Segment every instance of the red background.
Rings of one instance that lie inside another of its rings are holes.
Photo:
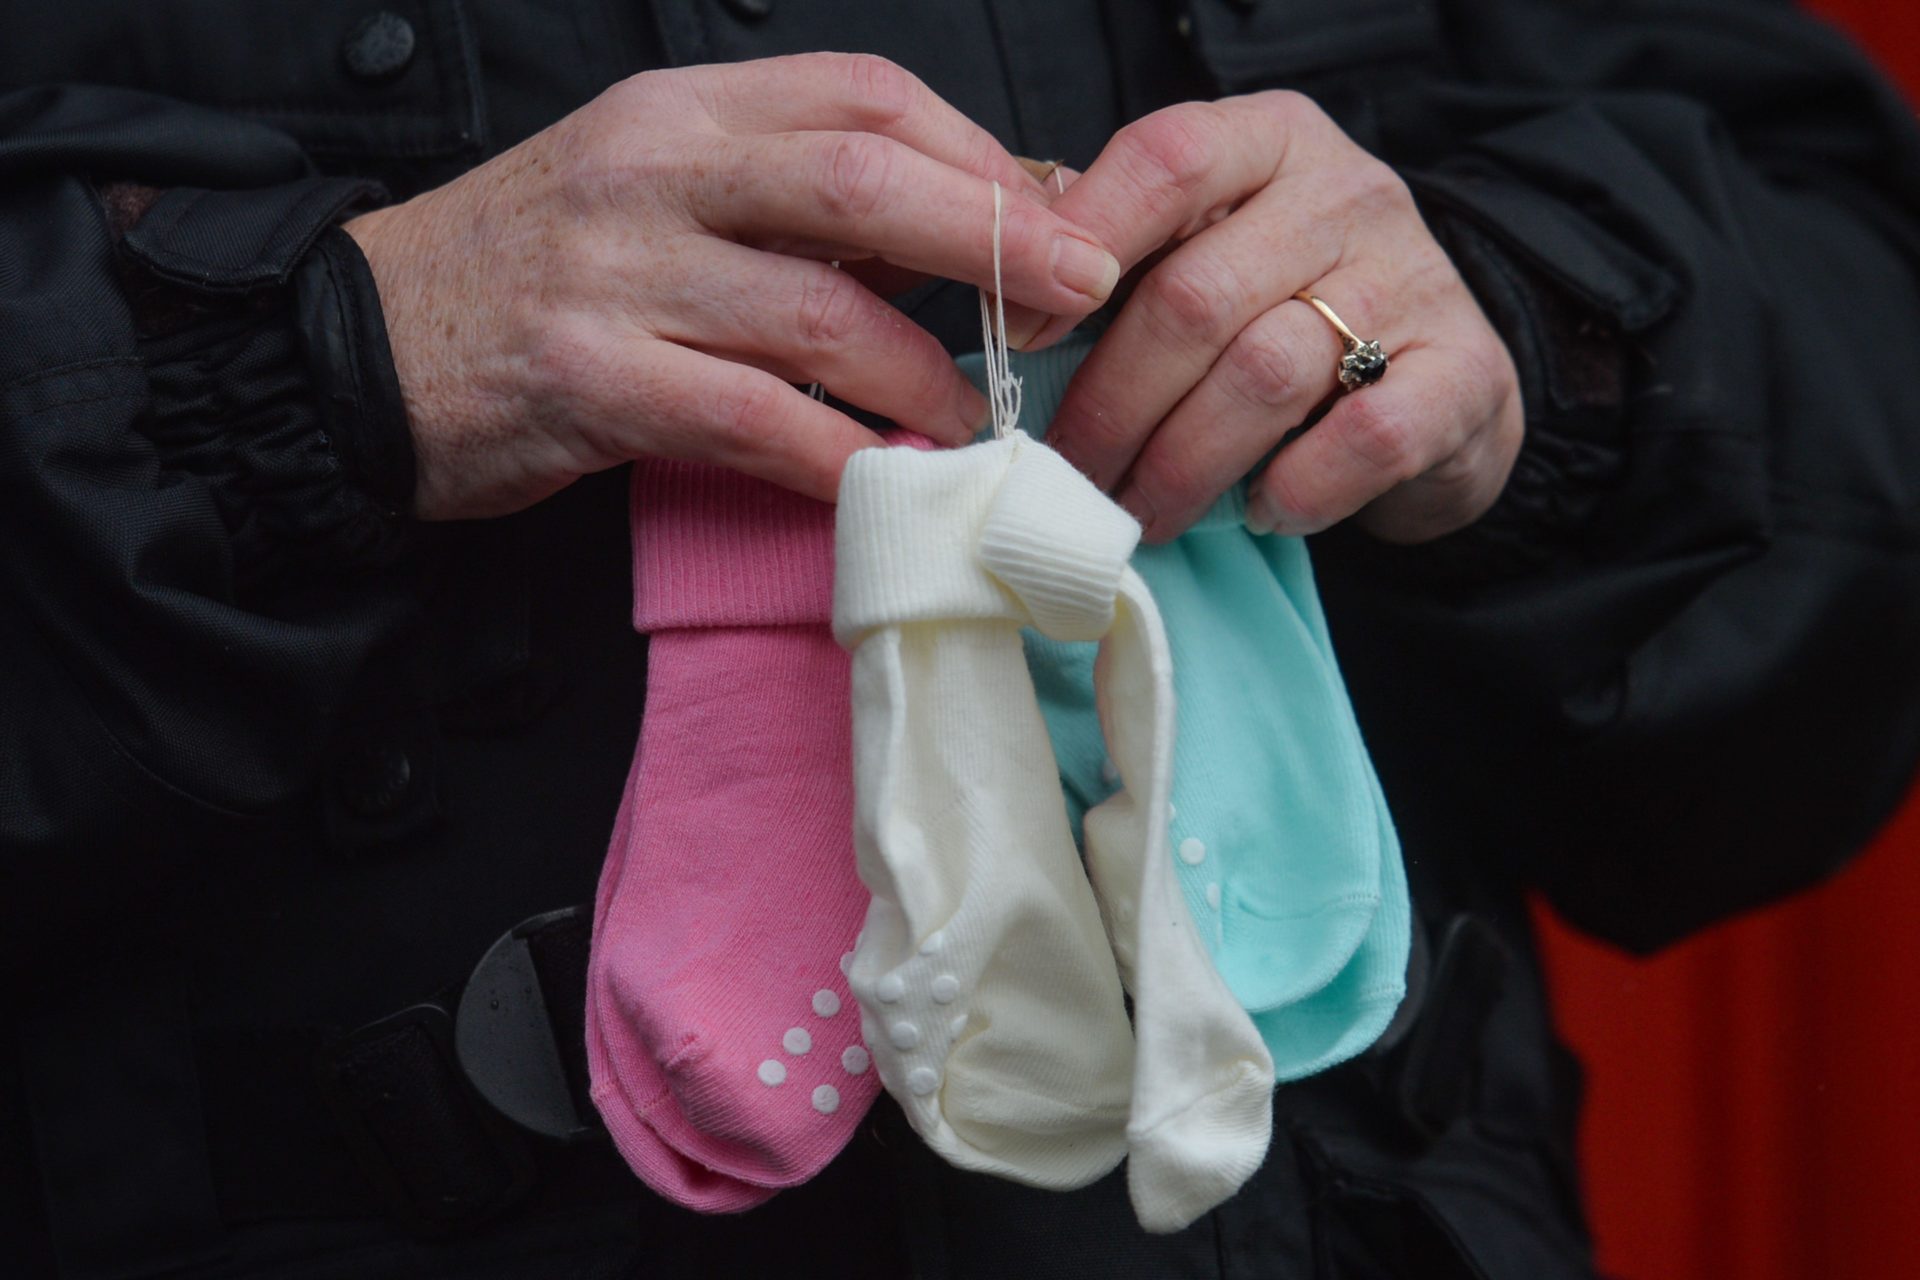
[[[1587,1066],[1589,1090],[1581,1152],[1602,1269],[1625,1280],[1910,1280],[1920,1279],[1920,794],[1920,787],[1868,853],[1839,877],[1806,896],[1701,935],[1650,961],[1636,961],[1561,929],[1542,912],[1543,937],[1560,1029]],[[1920,0],[1814,0],[1811,5],[1854,31],[1920,102]]]

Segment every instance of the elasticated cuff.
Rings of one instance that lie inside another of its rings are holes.
[[[295,320],[331,447],[346,473],[390,519],[398,520],[412,511],[417,482],[415,453],[375,281],[357,242],[339,227],[325,229],[292,276]]]
[[[739,473],[700,463],[644,458],[633,464],[631,493],[634,578],[634,627],[641,632],[690,627],[826,624],[832,616],[834,507]]]
[[[402,539],[414,483],[411,441],[371,273],[353,241],[333,223],[350,209],[382,199],[380,187],[360,180],[313,178],[273,187],[223,193],[181,188],[107,206],[138,211],[122,238],[121,279],[131,299],[153,406],[143,425],[165,467],[205,481],[231,533],[237,588],[257,595],[293,571],[333,575],[388,561]]]

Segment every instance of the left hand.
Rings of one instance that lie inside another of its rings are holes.
[[[1051,208],[1113,250],[1127,272],[1165,246],[1075,377],[1048,433],[1050,442],[1143,522],[1151,542],[1174,538],[1329,399],[1325,418],[1287,445],[1249,488],[1248,524],[1257,532],[1310,533],[1356,514],[1363,527],[1389,541],[1417,543],[1463,527],[1486,511],[1501,492],[1522,442],[1523,408],[1514,362],[1392,170],[1357,146],[1309,98],[1277,91],[1166,108],[1123,129]],[[1379,339],[1392,364],[1378,384],[1336,396],[1343,344],[1324,317],[1293,295],[1304,290],[1323,298],[1361,339]],[[1056,319],[1028,344],[1044,346],[1073,322]]]

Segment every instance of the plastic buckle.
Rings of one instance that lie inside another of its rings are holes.
[[[390,1214],[420,1234],[445,1233],[497,1213],[519,1201],[534,1185],[534,1164],[522,1138],[476,1095],[460,1069],[453,1045],[453,1021],[444,1006],[423,1002],[361,1027],[324,1047],[316,1063],[318,1088],[335,1116],[341,1137]]]
[[[479,1094],[503,1116],[532,1133],[570,1143],[596,1138],[604,1133],[593,1110],[579,1098],[570,1080],[547,999],[549,993],[584,1007],[584,972],[541,972],[530,939],[556,930],[578,930],[573,952],[584,957],[591,920],[588,907],[576,906],[531,917],[505,932],[483,956],[464,989],[454,1020],[454,1052],[463,1072]]]

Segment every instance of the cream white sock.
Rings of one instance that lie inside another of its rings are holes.
[[[1126,1153],[1134,1044],[1107,938],[1070,833],[1050,745],[1026,667],[1019,628],[1031,622],[1090,639],[1107,628],[1115,584],[1140,533],[1129,517],[1094,491],[1053,527],[1052,556],[1063,591],[1025,601],[983,568],[976,550],[1017,460],[1042,447],[1021,436],[955,451],[871,450],[855,455],[843,477],[837,521],[834,633],[853,653],[855,845],[860,876],[874,896],[848,974],[879,1076],[928,1144],[951,1163],[1052,1190],[1083,1186],[1111,1170]]]
[[[850,975],[882,1077],[932,1146],[952,1162],[1045,1186],[1075,1186],[1112,1167],[1124,1137],[1135,1213],[1150,1231],[1177,1230],[1233,1193],[1265,1157],[1274,1065],[1252,1023],[1213,968],[1178,888],[1167,837],[1174,723],[1170,660],[1164,632],[1145,585],[1127,565],[1139,527],[1051,450],[1017,434],[955,453],[867,452],[847,468],[838,521],[835,632],[854,652],[856,844],[863,879],[876,895]],[[1124,788],[1087,818],[1088,857],[1107,931],[1091,924],[1052,759],[1015,629],[1024,622],[1059,640],[1105,639],[1097,672],[1102,721]],[[1116,1003],[1087,998],[1110,987],[1116,965],[1135,997],[1136,1050]]]

